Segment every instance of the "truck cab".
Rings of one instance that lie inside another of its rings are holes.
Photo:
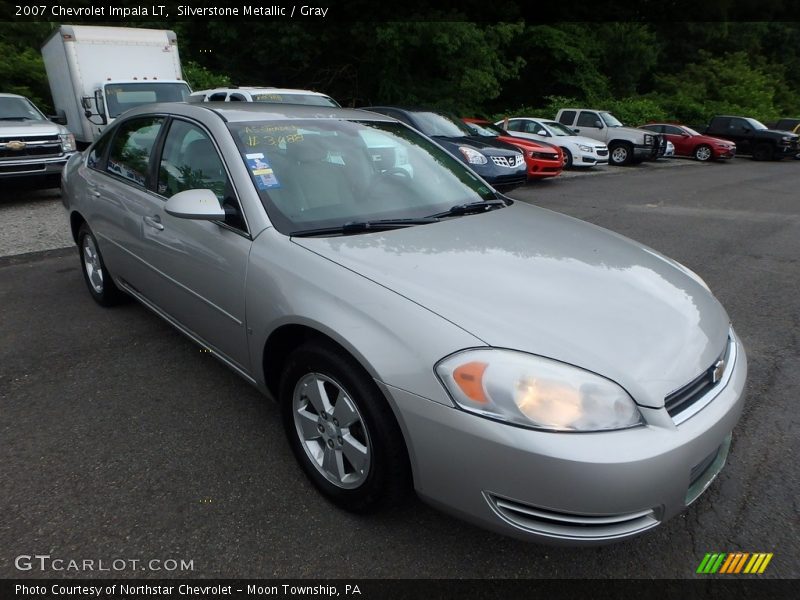
[[[166,30],[68,25],[60,25],[42,46],[42,55],[56,113],[65,120],[79,147],[85,147],[96,139],[108,124],[124,111],[143,104],[157,102],[185,101],[192,92],[182,77],[176,33]]]
[[[566,108],[558,111],[556,120],[582,136],[588,137],[605,143],[608,147],[610,164],[619,166],[631,164],[647,160],[655,160],[664,155],[666,148],[666,140],[660,135],[649,131],[625,126],[609,112],[594,109]]]

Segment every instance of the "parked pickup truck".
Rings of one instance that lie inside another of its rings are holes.
[[[754,160],[778,160],[787,156],[794,157],[798,152],[798,135],[787,131],[771,130],[755,119],[751,118],[735,116],[715,116],[711,120],[704,133],[711,136],[729,140],[736,143],[738,154],[750,154]]]
[[[57,187],[60,183],[60,176],[64,166],[76,149],[74,136],[62,125],[52,122],[28,99],[19,95],[2,93],[0,97],[0,182],[19,181],[31,181],[42,187]]]
[[[666,148],[666,140],[662,135],[649,131],[625,126],[610,113],[606,111],[587,109],[566,108],[558,111],[555,119],[580,135],[604,142],[608,147],[610,164],[617,165],[625,165],[646,160],[654,160],[664,155]]]

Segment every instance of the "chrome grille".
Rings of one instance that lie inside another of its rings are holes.
[[[0,159],[12,160],[33,157],[41,158],[50,157],[56,157],[62,154],[61,142],[59,136],[49,136],[11,137],[5,136],[0,139]],[[23,148],[16,150],[11,148],[14,142],[21,142],[25,144]]]
[[[562,539],[589,540],[598,540],[625,537],[657,526],[660,522],[654,510],[649,509],[631,513],[612,515],[580,515],[563,513],[532,506],[486,493],[484,494],[494,512],[505,521],[520,529]]]
[[[502,167],[511,168],[515,168],[519,166],[523,163],[524,160],[521,154],[517,154],[509,157],[503,156],[492,156],[490,157],[493,163],[498,166]]]
[[[665,408],[676,424],[684,421],[702,408],[705,404],[699,405],[700,401],[707,397],[710,402],[712,390],[718,387],[724,375],[729,375],[735,358],[733,339],[729,338],[725,349],[718,359],[699,376],[684,386],[665,397]],[[721,360],[723,362],[722,373],[714,374]]]

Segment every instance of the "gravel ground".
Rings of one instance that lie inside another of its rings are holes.
[[[74,245],[71,235],[65,211],[60,198],[60,190],[56,188],[37,190],[13,190],[3,186],[0,194],[0,257],[68,247]]]

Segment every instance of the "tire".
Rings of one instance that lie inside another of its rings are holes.
[[[572,168],[573,164],[573,157],[569,149],[562,147],[564,158],[564,169],[568,169]]]
[[[385,398],[366,371],[350,356],[331,343],[312,341],[301,346],[288,357],[280,382],[279,395],[285,432],[295,457],[310,480],[325,497],[341,508],[356,513],[372,512],[384,506],[396,504],[405,498],[411,487],[410,467],[402,433]]]
[[[609,145],[609,163],[613,165],[620,166],[631,164],[633,161],[633,152],[631,146],[626,143],[613,143]]]
[[[710,161],[713,157],[713,152],[710,146],[704,144],[697,146],[694,150],[693,155],[695,159],[701,162],[705,162]]]
[[[87,224],[83,223],[80,227],[78,233],[78,248],[82,271],[88,290],[95,301],[102,306],[109,307],[119,304],[127,299],[126,295],[117,288],[104,262],[95,237]]]
[[[760,161],[772,160],[774,154],[774,150],[771,145],[762,143],[756,146],[753,152],[753,160]]]

